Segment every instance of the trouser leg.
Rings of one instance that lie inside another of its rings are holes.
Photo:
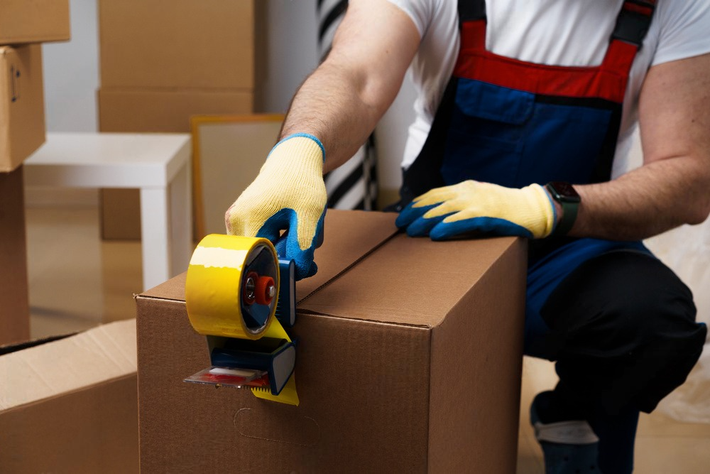
[[[557,286],[541,310],[541,315],[550,329],[550,336],[557,346],[557,373],[568,389],[583,401],[598,403],[610,413],[615,413],[630,405],[650,413],[661,399],[682,383],[699,358],[706,336],[706,327],[695,322],[695,308],[690,291],[672,271],[655,258],[637,252],[615,251],[593,258],[582,264]]]
[[[633,442],[638,411],[651,412],[662,398],[683,383],[701,353],[706,334],[706,326],[695,323],[695,309],[690,291],[669,268],[651,256],[635,251],[614,251],[593,258],[583,263],[563,280],[552,293],[539,312],[548,327],[547,341],[554,350],[551,358],[557,360],[556,369],[561,381],[555,395],[579,406],[588,416],[588,420],[600,438],[600,464],[603,472],[630,472],[633,458]]]

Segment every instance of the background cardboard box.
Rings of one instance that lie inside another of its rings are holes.
[[[25,159],[35,151],[45,140],[44,92],[43,85],[41,45],[27,45],[14,48],[0,46],[0,172],[12,171]]]
[[[182,379],[210,365],[205,338],[195,333],[188,322],[184,301],[184,275],[138,296],[139,397],[141,472],[226,472],[237,467],[241,472],[376,473],[407,472],[462,473],[466,472],[515,473],[523,333],[526,248],[523,240],[511,238],[440,242],[397,235],[392,214],[328,211],[325,244],[315,253],[320,272],[298,284],[298,320],[293,331],[299,340],[295,377],[301,404],[296,407],[258,400],[249,391],[183,383]]]
[[[1,0],[0,5],[0,45],[62,41],[70,40],[70,27],[69,0]]]
[[[0,345],[27,341],[30,337],[30,330],[25,222],[23,176],[23,169],[21,165],[11,173],[0,173]]]
[[[194,115],[252,113],[254,109],[256,21],[257,14],[265,8],[250,0],[207,0],[199,2],[192,0],[99,0],[99,15],[101,88],[99,92],[99,130],[105,132],[190,132],[190,117]],[[140,240],[139,190],[102,189],[101,194],[101,235],[104,240],[121,239]]]
[[[10,348],[0,349],[0,372],[3,376],[3,382],[0,386],[0,472],[7,474],[18,474],[48,472],[57,473],[138,473],[135,319],[104,325],[76,335],[15,351]]]
[[[200,0],[99,0],[100,42],[100,70],[102,87],[123,88],[227,89],[252,89],[254,85],[254,0]]]
[[[203,90],[172,90],[122,89],[101,88],[98,93],[99,115],[100,128],[102,132],[190,133],[190,116],[200,114],[250,113],[253,108],[253,97],[251,92],[230,92]]]

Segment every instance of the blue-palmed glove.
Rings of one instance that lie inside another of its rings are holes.
[[[323,179],[324,147],[316,137],[305,134],[294,134],[283,139],[272,149],[257,177],[226,212],[225,219],[228,234],[255,237],[264,237],[275,243],[279,257],[295,261],[296,279],[308,278],[316,273],[317,267],[314,261],[314,251],[322,233],[327,201],[327,194]],[[287,230],[285,237],[279,237],[282,230]]]
[[[544,238],[552,233],[555,223],[555,210],[551,199],[543,187],[537,184],[533,184],[521,189],[508,188],[493,184],[468,180],[454,185],[434,189],[418,197],[401,212],[396,221],[398,227],[406,230],[409,236],[429,236],[433,240],[445,240],[466,234],[479,232],[496,235],[519,236],[531,238]]]

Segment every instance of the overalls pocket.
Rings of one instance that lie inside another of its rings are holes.
[[[459,78],[442,168],[442,176],[448,185],[467,179],[473,179],[510,186],[514,185],[512,181],[518,174],[526,125],[533,113],[535,100],[534,94],[502,87],[475,80]]]
[[[564,102],[538,96],[533,115],[527,124],[527,128],[524,138],[525,145],[519,171],[520,176],[525,176],[528,182],[544,183],[551,181],[563,181],[579,184],[610,180],[611,162],[603,162],[603,156],[613,156],[614,149],[604,151],[606,147],[615,147],[616,135],[608,133],[609,128],[616,130],[616,126],[610,127],[615,111],[621,109],[614,104],[604,103],[592,103],[579,99],[565,99]]]

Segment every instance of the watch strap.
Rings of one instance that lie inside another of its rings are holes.
[[[576,220],[579,203],[575,202],[570,202],[558,201],[562,208],[562,217],[553,231],[553,235],[558,236],[564,236],[571,230]]]
[[[561,183],[550,182],[545,186],[552,199],[560,204],[562,211],[562,217],[555,227],[551,235],[556,236],[564,236],[572,229],[577,217],[580,200],[579,196],[572,187],[571,191],[564,189],[570,186],[566,183]],[[559,190],[554,184],[561,185]]]

